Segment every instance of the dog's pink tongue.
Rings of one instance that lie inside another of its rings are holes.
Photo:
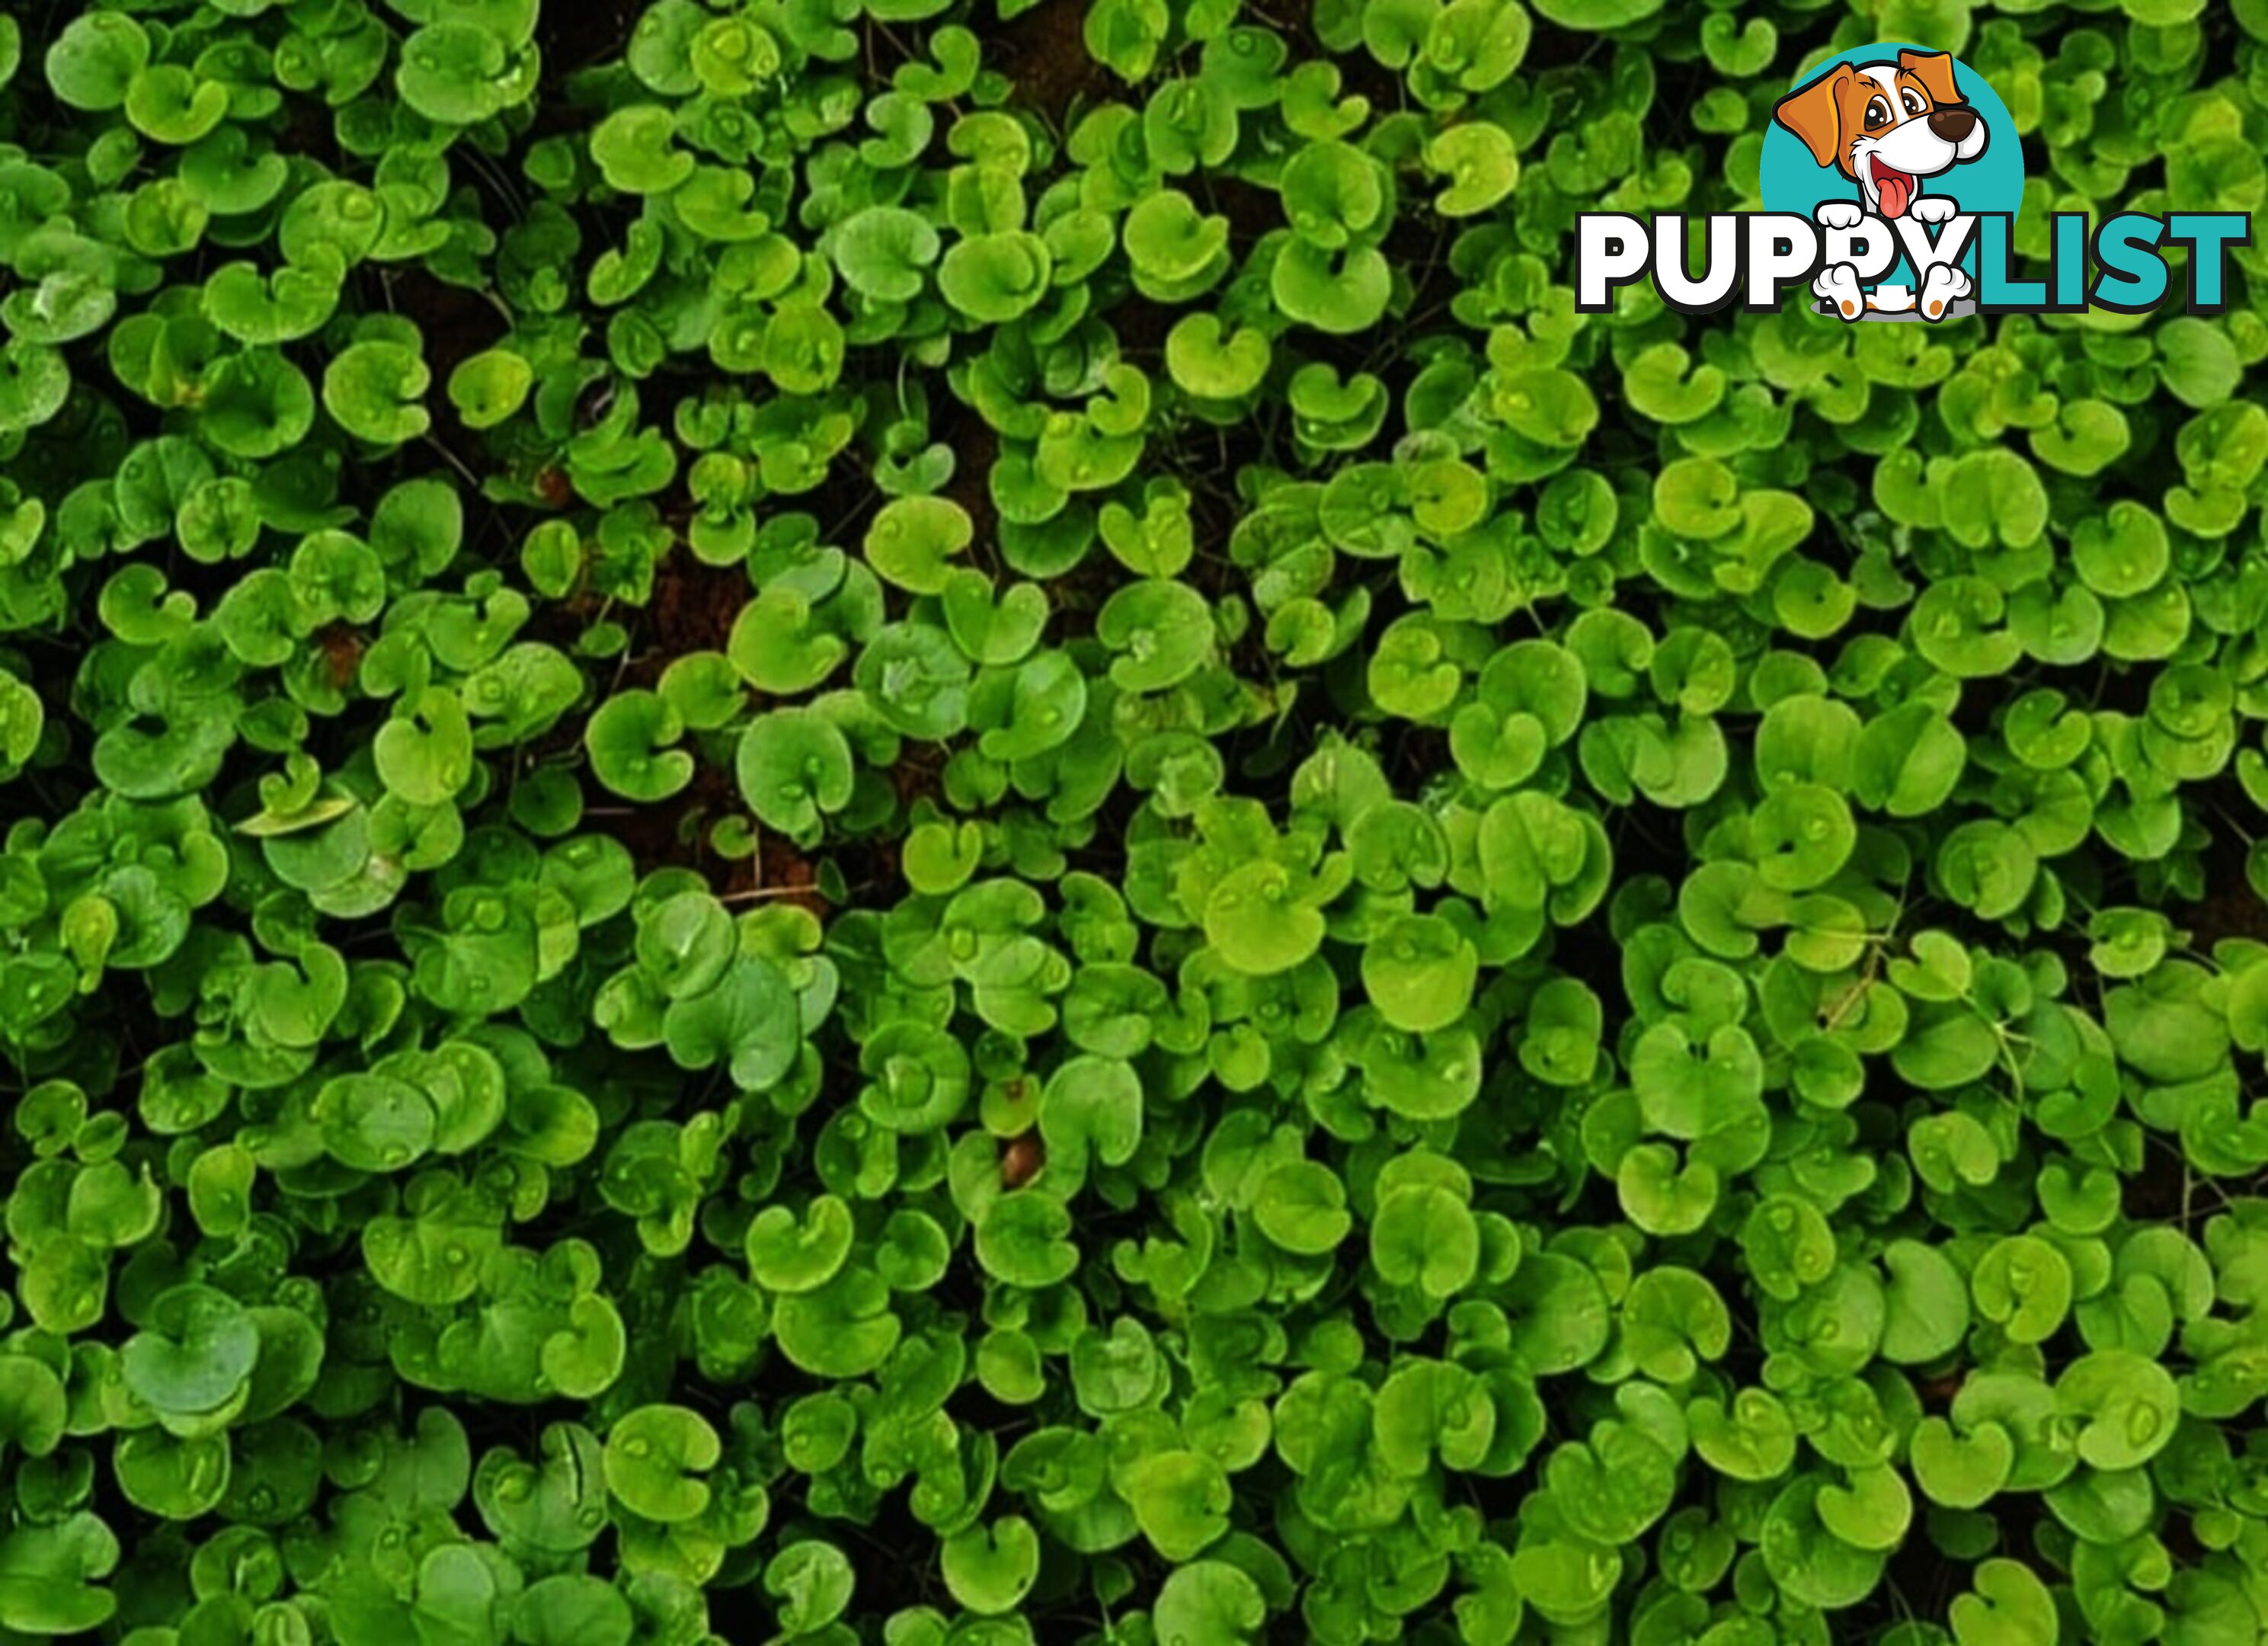
[[[1883,217],[1895,218],[1904,214],[1913,192],[1912,181],[1906,174],[1885,172],[1878,173],[1877,180]]]

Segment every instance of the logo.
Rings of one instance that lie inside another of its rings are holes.
[[[2022,202],[2023,180],[2018,144],[2007,110],[1982,78],[1948,54],[1878,45],[1833,61],[1778,100],[1764,144],[1761,188],[1767,210],[1801,214],[1824,229],[1822,263],[1810,285],[1822,309],[1847,319],[1948,318],[1975,312],[1975,249],[1940,261],[1931,255],[1955,218],[1992,211],[2012,218]],[[1918,259],[1901,244],[1898,224],[1911,225],[1927,247]]]
[[[2175,289],[2169,253],[2186,250],[2188,307],[2209,314],[2225,307],[2230,253],[2250,243],[2250,216],[2236,212],[2118,213],[2095,224],[2084,212],[2051,213],[2045,271],[2028,276],[2015,246],[2024,183],[2021,142],[2009,110],[1979,73],[1949,54],[1907,42],[1880,42],[1844,51],[1804,72],[1774,106],[1759,165],[1763,211],[1710,215],[1583,213],[1577,219],[1576,311],[1610,313],[1618,287],[1649,278],[1668,306],[1700,315],[1738,303],[1748,313],[1777,312],[1790,288],[1808,290],[1816,310],[1847,321],[1939,321],[1976,314],[2071,314],[2095,307],[2136,314],[2160,306]]]

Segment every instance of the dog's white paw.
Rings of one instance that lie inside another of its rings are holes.
[[[1909,216],[1925,224],[1940,224],[1948,221],[1961,212],[1958,202],[1948,196],[1923,196],[1913,200],[1908,208]]]
[[[1815,213],[1815,220],[1823,226],[1834,229],[1847,229],[1858,226],[1865,216],[1862,207],[1856,203],[1835,201],[1819,203]]]
[[[1816,296],[1830,302],[1845,321],[1856,321],[1865,311],[1865,299],[1859,284],[1855,267],[1846,263],[1835,263],[1824,269],[1814,280],[1812,289]]]
[[[1933,321],[1943,318],[1954,300],[1970,294],[1973,284],[1966,273],[1955,265],[1941,264],[1930,268],[1924,280],[1919,306],[1924,318]]]

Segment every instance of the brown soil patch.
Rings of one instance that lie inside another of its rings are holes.
[[[909,808],[917,800],[939,801],[942,792],[942,772],[948,757],[948,748],[939,743],[907,741],[898,759],[887,773],[902,807]]]
[[[1066,132],[1084,107],[1117,94],[1125,89],[1108,69],[1088,55],[1084,39],[1085,5],[1078,0],[1041,0],[1040,4],[983,35],[986,63],[1005,72],[1014,84],[1011,104],[1040,114],[1057,133]]]
[[[543,81],[551,85],[585,69],[622,57],[644,6],[644,0],[573,0],[573,4],[546,5],[541,9],[534,39],[541,55]]]
[[[822,919],[829,913],[831,905],[818,888],[817,867],[784,838],[768,832],[762,838],[751,884],[746,890],[799,907]]]
[[[718,858],[708,846],[708,825],[725,812],[740,809],[740,799],[730,774],[717,765],[702,762],[687,788],[666,800],[644,804],[594,808],[594,821],[628,846],[641,874],[668,867],[692,868],[710,876],[714,883],[731,881],[744,867]],[[753,883],[753,869],[747,869],[746,877]]]
[[[2191,947],[2206,955],[2223,939],[2240,938],[2268,943],[2268,906],[2252,889],[2240,866],[2233,876],[2215,876],[2202,900],[2185,907],[2176,905],[2167,910],[2176,924],[2191,933]]]
[[[366,644],[360,631],[342,618],[317,631],[310,640],[323,656],[326,675],[335,689],[343,691],[354,682]]]
[[[974,529],[973,548],[988,565],[998,567],[998,514],[989,487],[989,476],[998,453],[998,435],[978,412],[954,399],[939,406],[945,425],[937,435],[949,445],[955,457],[952,476],[939,495],[961,506],[971,520]]]
[[[459,363],[497,343],[506,329],[502,314],[477,292],[441,280],[420,266],[409,265],[384,270],[386,306],[417,325],[423,340],[422,355],[436,390],[444,388]],[[454,409],[444,395],[428,396],[452,426],[457,422]]]
[[[654,587],[642,629],[651,642],[660,664],[696,651],[725,651],[734,622],[754,592],[743,565],[715,566],[700,560],[681,545],[666,554],[657,569]]]
[[[1292,48],[1287,68],[1314,58],[1332,63],[1341,70],[1341,95],[1359,94],[1368,101],[1373,120],[1400,109],[1406,100],[1406,88],[1399,74],[1380,63],[1363,48],[1342,54],[1333,52],[1321,41],[1314,28],[1311,6],[1299,5],[1296,0],[1270,0],[1270,4],[1249,6],[1251,17],[1283,35]]]
[[[2261,812],[2234,772],[2226,772],[2195,793],[2194,808],[2205,820],[2211,837],[2203,854],[2204,896],[2191,904],[2169,904],[2163,911],[2178,926],[2189,931],[2191,948],[2208,956],[2215,944],[2228,937],[2268,942],[2268,904],[2253,885],[2247,866],[2250,853],[2248,829],[2258,828]]]

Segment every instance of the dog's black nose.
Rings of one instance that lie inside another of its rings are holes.
[[[1968,136],[1977,124],[1977,116],[1971,108],[1962,106],[1949,106],[1933,110],[1927,117],[1929,128],[1935,136],[1948,142],[1958,143]]]

